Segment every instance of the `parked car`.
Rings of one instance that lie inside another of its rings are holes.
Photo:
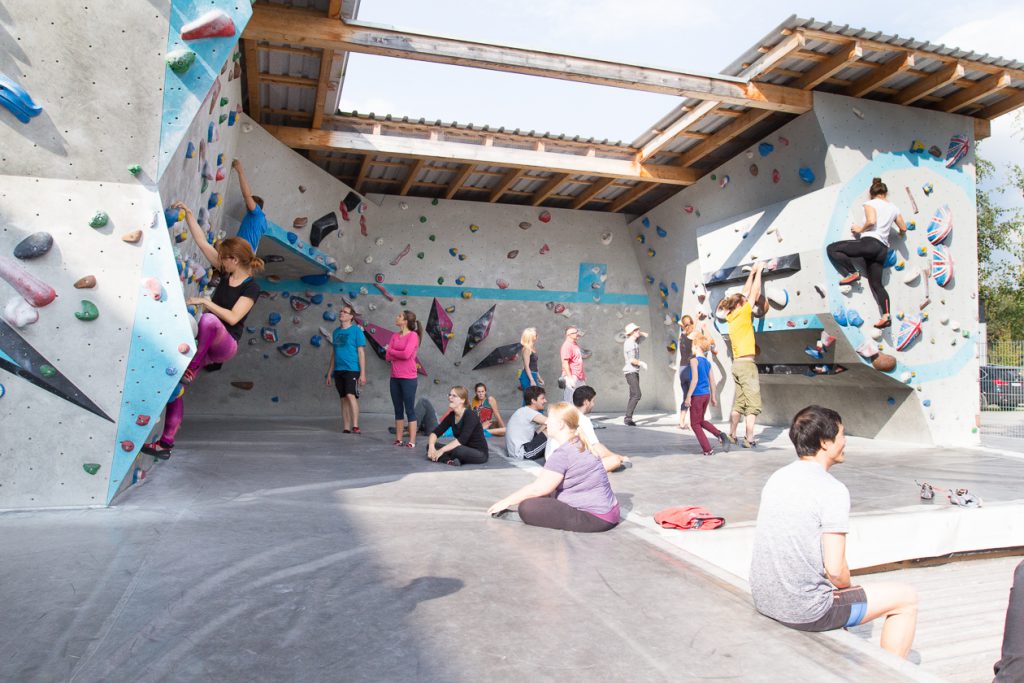
[[[1024,376],[1018,367],[985,365],[980,368],[981,403],[982,408],[991,405],[1014,408],[1024,402]]]

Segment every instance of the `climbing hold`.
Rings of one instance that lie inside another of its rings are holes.
[[[337,320],[337,314],[333,311],[329,310],[325,310],[322,316],[323,320],[332,322]]]
[[[665,230],[660,226],[656,226],[656,232],[659,237],[663,238],[667,237],[667,231]]]
[[[895,270],[900,271],[904,270],[904,269],[906,265],[905,261],[901,259],[899,259],[895,265],[894,268]]]
[[[918,255],[922,256],[926,256],[928,252],[928,251],[927,247],[923,246],[919,246],[917,250]]]
[[[856,310],[848,309],[846,315],[847,319],[847,323],[851,326],[860,328],[863,325],[864,321],[860,314]]]
[[[518,227],[523,230],[526,230],[530,228],[532,224],[528,222],[524,221],[519,223]]]
[[[969,150],[970,144],[965,135],[954,135],[950,140],[946,154],[945,167],[952,168],[965,157]]]
[[[473,294],[471,291],[464,291],[460,294],[462,298],[467,300],[472,298]]]
[[[912,381],[913,376],[911,372],[907,371],[901,374],[901,381],[908,384]]]
[[[926,147],[922,141],[915,139],[912,143],[909,151],[912,153],[923,153],[926,151]]]
[[[298,296],[291,296],[289,299],[290,306],[295,311],[300,312],[308,308],[312,304],[308,299]]]
[[[646,240],[646,239],[645,235],[641,233],[636,235],[635,240],[641,244],[645,244]]]
[[[761,157],[766,157],[774,151],[774,147],[771,143],[763,142],[758,145],[758,152]]]
[[[234,37],[236,30],[234,22],[222,9],[211,10],[192,21],[182,26],[180,35],[183,40],[193,40],[217,37]]]
[[[781,175],[778,169],[773,169],[771,175],[773,184],[780,183]]]
[[[38,369],[40,375],[45,378],[51,378],[57,376],[57,371],[52,365],[46,364],[41,364]]]
[[[9,324],[14,327],[20,329],[25,327],[38,321],[39,317],[38,311],[20,296],[15,296],[6,304],[0,317]]]
[[[921,270],[914,268],[907,272],[907,273],[903,278],[903,283],[909,285],[916,281],[921,275]]]
[[[42,108],[35,103],[25,89],[4,74],[0,72],[0,105],[6,107],[21,123],[29,123],[30,118],[36,116],[42,112]]]
[[[374,281],[379,284],[384,282],[385,278],[384,274],[382,273],[376,273],[374,277]]]
[[[97,229],[105,226],[109,223],[109,218],[108,214],[102,211],[98,211],[90,218],[89,223],[90,227]]]
[[[912,220],[906,222],[908,232],[909,231],[915,231],[917,227],[916,225],[916,221]]]
[[[471,233],[475,233],[479,230],[479,226],[475,224],[470,224],[469,229]]]
[[[759,175],[759,169],[757,165],[755,164],[751,164],[748,169],[751,175],[755,177]]]
[[[600,238],[602,245],[607,246],[611,244],[613,238],[613,234],[609,231],[602,234]]]
[[[128,440],[124,440],[120,442],[121,449],[125,452],[133,452],[135,445],[132,441]]]
[[[453,257],[457,255],[459,250],[455,247],[453,247],[448,250],[449,254]]]
[[[920,336],[921,332],[922,318],[910,319],[902,321],[895,337],[895,346],[897,351],[903,351],[907,348]]]
[[[339,225],[336,214],[332,211],[314,221],[310,230],[310,244],[314,247],[318,247],[326,236],[339,228]]]
[[[282,317],[280,313],[276,312],[271,312],[268,316],[268,322],[270,326],[275,326],[281,322]]]
[[[203,160],[201,168],[200,175],[205,179],[209,180],[213,180],[215,176],[211,165],[208,160]]]
[[[934,191],[934,187],[932,183],[927,182],[922,185],[922,190],[926,196],[930,196]]]
[[[886,258],[884,262],[884,267],[888,268],[894,266],[897,261],[897,253],[894,249],[890,249],[887,253]]]
[[[73,286],[78,289],[87,289],[95,287],[97,283],[96,277],[92,275],[88,275],[81,278],[75,282]]]
[[[278,342],[278,333],[276,328],[272,327],[263,327],[260,332],[262,339],[266,342],[270,343],[274,343]]]
[[[953,218],[951,209],[948,205],[944,205],[937,210],[927,228],[927,239],[933,245],[939,245],[948,237],[952,230],[953,226]]]
[[[551,216],[550,211],[544,210],[539,214],[538,219],[543,223],[547,223],[551,220]]]
[[[216,181],[223,181],[226,177],[226,172],[224,166],[219,166],[216,171],[215,178]]]
[[[725,175],[719,180],[719,184],[720,188],[724,188],[725,187],[729,184],[730,180],[730,176],[729,175]]]
[[[772,285],[768,285],[763,288],[765,297],[773,304],[780,309],[785,308],[789,301],[789,297],[788,290],[782,287]]]
[[[808,167],[801,167],[798,172],[798,174],[801,180],[806,183],[809,184],[813,183],[815,179],[815,175],[812,170]]]
[[[247,391],[251,390],[254,386],[254,382],[250,381],[233,381],[229,383],[233,387],[243,390]]]
[[[779,143],[783,145],[783,146],[787,146],[790,144],[789,139],[783,136],[779,136],[778,139]]]
[[[439,285],[443,285],[445,281],[445,278],[442,276],[437,278],[437,284]]]
[[[213,192],[210,196],[208,200],[207,206],[208,210],[212,210],[221,204],[222,198],[219,193]]]
[[[411,246],[410,244],[407,244],[402,251],[393,258],[390,262],[390,266],[397,266],[402,259],[410,252]]]
[[[649,257],[653,257],[656,255],[656,251],[652,248],[648,248],[647,251],[647,256]]]
[[[519,252],[519,250],[511,250],[506,255],[509,260],[514,259],[518,256]]]
[[[100,463],[84,463],[82,466],[84,471],[90,475],[94,475],[98,472],[101,467]]]
[[[873,340],[867,339],[862,342],[856,349],[857,353],[866,359],[873,359],[879,352],[878,345]]]
[[[128,170],[130,174],[137,177],[141,174],[142,170],[141,165],[137,164],[133,164],[128,166]]]
[[[953,282],[954,276],[954,266],[952,257],[947,248],[941,245],[935,245],[932,250],[932,260],[931,274],[936,283],[943,287],[947,287]]]
[[[143,289],[145,289],[152,299],[159,302],[163,297],[163,290],[158,280],[153,277],[142,278],[141,285]]]
[[[132,244],[137,243],[141,240],[143,235],[142,230],[138,229],[124,234],[121,237],[122,241]]]
[[[186,153],[185,155],[186,159],[190,159],[194,158],[195,152],[195,146],[192,141],[188,141],[186,149]]]
[[[545,243],[546,244],[543,244],[539,251],[540,256],[541,255],[546,255],[550,250],[549,246]]]
[[[84,321],[93,321],[97,319],[99,314],[98,309],[94,303],[88,300],[81,300],[81,310],[74,314],[77,319]]]
[[[167,53],[165,58],[165,62],[170,69],[176,74],[181,75],[188,71],[196,59],[196,53],[186,48],[180,48]]]
[[[822,360],[824,356],[821,350],[820,350],[814,346],[808,346],[803,350],[807,355],[813,358],[818,360]]]
[[[320,348],[322,343],[323,339],[324,338],[317,334],[310,337],[310,345],[316,348]]]
[[[53,242],[52,235],[46,232],[37,232],[25,238],[17,244],[12,254],[17,258],[23,260],[27,260],[36,258],[46,254],[52,248]]]
[[[306,292],[312,304],[317,305],[323,303],[324,299],[324,295],[321,293],[316,293],[310,294],[310,292]],[[327,305],[330,306],[330,304]]]
[[[277,350],[286,357],[293,357],[297,355],[302,347],[297,343],[285,343],[277,347]]]
[[[458,276],[455,281],[456,285],[463,285],[466,279],[465,276]]]
[[[833,317],[836,323],[843,327],[847,326],[848,322],[846,312],[846,310],[842,308],[838,308],[833,311]]]
[[[499,289],[505,289],[509,288],[510,285],[508,281],[499,278],[496,282],[496,286],[497,285]]]

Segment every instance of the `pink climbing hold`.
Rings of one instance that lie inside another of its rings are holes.
[[[158,280],[153,277],[149,277],[142,280],[142,286],[155,301],[160,301],[162,297],[162,288]]]
[[[181,31],[181,39],[186,40],[193,40],[217,37],[233,37],[236,33],[236,28],[232,19],[222,10],[211,10],[198,18],[182,26]]]
[[[350,220],[349,212],[343,200],[339,204],[339,210],[342,216],[342,219],[347,222]]]
[[[53,302],[57,295],[54,289],[44,282],[35,277],[16,262],[4,257],[0,257],[0,278],[9,283],[24,299],[37,308],[43,307]]]
[[[139,415],[136,419],[136,425],[140,426],[144,426],[148,425],[151,419],[149,415]]]
[[[496,282],[498,288],[503,290],[509,288],[510,284],[505,280],[503,279],[498,279]]]
[[[684,207],[684,211],[689,214],[693,213],[695,209],[692,205],[687,205]]]
[[[561,314],[566,310],[564,305],[560,303],[556,303],[552,311],[556,314]]]
[[[778,169],[773,169],[772,172],[772,182],[776,184],[780,181],[781,177],[781,175]]]
[[[545,210],[539,214],[538,219],[543,223],[548,223],[551,219],[551,215],[549,211]]]
[[[403,250],[395,257],[390,261],[390,266],[397,266],[402,259],[410,252],[411,248],[411,244],[406,244]]]
[[[224,166],[217,167],[215,178],[216,181],[223,181],[226,177],[226,172]]]
[[[186,343],[182,343],[178,345],[178,350],[180,354],[187,355],[191,350],[190,345]]]
[[[131,452],[134,450],[135,446],[134,442],[128,440],[124,440],[119,444],[124,452]]]
[[[368,236],[368,232],[367,227],[365,215],[360,215],[360,232],[363,237]]]
[[[550,249],[548,245],[546,243],[540,248],[539,253],[540,255],[544,255],[548,253],[549,253]]]
[[[374,285],[383,296],[389,301],[394,301],[394,297],[383,285],[378,283],[374,283]]]
[[[137,243],[141,241],[143,235],[142,230],[137,229],[124,234],[121,237],[122,241],[131,244]]]

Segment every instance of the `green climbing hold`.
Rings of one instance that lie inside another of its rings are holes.
[[[438,277],[437,281],[438,285],[443,285],[445,281],[445,279],[442,275],[442,277]]]
[[[46,364],[41,364],[38,369],[40,375],[45,378],[51,378],[57,375],[57,370],[53,366]]]
[[[169,68],[175,73],[180,75],[185,73],[190,69],[196,58],[195,52],[187,49],[179,49],[167,53],[165,61]]]
[[[106,226],[109,221],[109,217],[107,213],[102,211],[97,211],[92,217],[89,222],[90,227],[98,229]]]
[[[399,293],[403,296],[408,296],[408,290],[406,289],[402,289]]]
[[[141,165],[137,164],[133,164],[128,167],[129,172],[134,176],[140,175],[142,171]]]
[[[81,311],[75,313],[76,318],[83,321],[93,321],[97,319],[99,314],[98,309],[94,303],[88,300],[81,300]]]
[[[222,97],[219,102],[219,106],[223,107],[227,105],[229,101],[230,100],[226,97]]]
[[[436,237],[434,234],[430,234],[428,239],[431,241],[436,241]]]
[[[219,123],[222,124],[226,122],[227,118],[227,114],[221,114],[219,118]]]
[[[209,185],[208,179],[204,177],[202,180],[201,189],[201,194],[206,192],[208,188],[208,183]]]
[[[434,198],[431,203],[435,206],[439,204],[439,200],[438,198]]]
[[[421,260],[425,258],[425,256],[424,252],[418,252],[416,256]]]
[[[425,216],[420,216],[419,221],[422,223],[426,223],[427,221],[427,217]]]
[[[407,305],[407,301],[403,299],[404,300],[400,300],[399,302],[401,306],[405,306]]]
[[[96,475],[99,470],[101,465],[97,463],[84,463],[82,466],[84,471],[90,475]]]

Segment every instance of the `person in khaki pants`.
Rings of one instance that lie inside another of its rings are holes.
[[[752,318],[753,314],[751,302],[756,302],[761,295],[761,276],[764,264],[760,263],[754,265],[741,292],[725,297],[719,305],[719,311],[724,313],[729,326],[728,330],[733,356],[732,374],[735,385],[735,395],[730,417],[729,442],[737,443],[736,433],[741,416],[745,423],[744,448],[751,448],[757,445],[754,434],[756,417],[762,410],[758,372],[754,359],[756,348]]]

